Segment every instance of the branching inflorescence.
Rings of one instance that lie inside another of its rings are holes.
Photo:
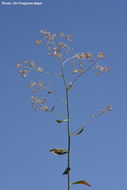
[[[89,52],[75,53],[73,49],[69,47],[69,44],[72,40],[72,35],[66,35],[61,32],[58,34],[54,34],[49,32],[45,30],[41,30],[41,39],[35,41],[35,45],[45,44],[48,56],[55,56],[60,66],[60,70],[59,73],[51,72],[47,71],[44,67],[40,67],[35,61],[30,61],[26,59],[21,63],[14,64],[19,71],[18,71],[23,78],[27,77],[28,74],[33,71],[41,72],[43,74],[52,75],[60,78],[63,82],[65,94],[65,97],[62,97],[57,94],[46,81],[38,81],[30,82],[29,87],[35,95],[31,97],[31,103],[34,110],[46,111],[54,113],[58,113],[55,106],[48,106],[48,100],[51,95],[55,96],[57,98],[62,101],[65,105],[66,109],[65,118],[63,115],[63,119],[58,119],[55,121],[59,124],[66,121],[67,125],[68,145],[67,150],[63,148],[54,148],[48,151],[55,154],[60,155],[67,154],[67,166],[63,174],[68,176],[67,189],[70,190],[72,184],[83,184],[88,186],[92,185],[84,180],[82,180],[71,183],[70,177],[71,165],[70,159],[71,141],[71,137],[81,134],[86,126],[95,118],[111,111],[112,107],[108,105],[103,109],[96,114],[92,114],[89,120],[83,126],[72,133],[70,133],[70,106],[69,97],[70,91],[73,87],[76,81],[89,70],[94,69],[96,70],[96,74],[99,75],[104,72],[109,72],[109,67],[100,65],[100,61],[104,58],[104,54],[105,53],[101,52],[96,55]],[[68,77],[66,73],[68,66],[71,73],[71,81],[68,81]],[[43,96],[39,94],[43,91]],[[66,65],[66,69],[65,68]]]

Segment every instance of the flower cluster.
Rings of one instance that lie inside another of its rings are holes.
[[[24,79],[27,75],[28,73],[28,71],[24,69],[25,70],[19,70],[19,72]]]
[[[40,82],[36,81],[38,82],[31,82],[29,85],[29,89],[30,87],[33,92],[37,92],[41,89],[43,88],[43,84],[44,83]]]
[[[47,94],[51,94],[52,92],[49,88],[47,84],[41,81],[40,82],[38,81],[34,82],[36,81],[32,82],[30,82],[29,87],[29,89],[30,87],[32,91],[36,93],[40,90],[43,89],[47,91]]]
[[[61,54],[62,49],[66,48],[68,46],[63,42],[59,42],[57,46],[57,47],[48,48],[49,54],[48,52],[49,57],[51,55],[55,55],[59,60],[62,56],[62,52]]]
[[[80,60],[82,60],[86,58],[88,59],[89,58],[93,57],[93,54],[92,54],[88,52],[89,53],[80,53],[75,55],[76,58]]]
[[[32,106],[34,109],[34,110],[38,111],[36,110],[45,111],[50,111],[49,107],[47,106],[45,106],[45,104],[47,99],[48,98],[44,97],[41,99],[36,96],[32,96],[34,97],[31,97],[31,102]]]
[[[44,97],[43,99],[39,99],[37,96],[33,96],[32,98],[31,96],[31,101],[34,102],[38,103],[39,104],[44,104],[47,99],[47,98]]]
[[[52,92],[46,84],[47,83],[36,81],[37,82],[33,81],[35,82],[30,82],[29,87],[35,94],[35,95],[31,97],[31,101],[32,105],[35,110],[47,111],[51,111],[52,110],[48,108],[50,107],[44,104],[46,104],[48,99],[48,95],[52,94]],[[39,91],[42,90],[43,88],[43,92],[44,94],[42,98],[39,98]]]
[[[74,59],[70,61],[69,62],[69,63],[72,67],[72,74],[75,74],[80,73],[80,74],[84,72],[85,70],[85,68],[83,67],[85,67],[87,62],[92,62],[93,60],[93,55],[90,53],[78,53],[80,54],[75,54]]]
[[[98,65],[96,65],[96,67],[98,71],[95,73],[98,75],[104,72],[109,72],[110,70],[110,68],[109,67],[105,67]]]
[[[42,42],[42,40],[36,40],[35,43],[35,45],[40,45]]]
[[[74,58],[70,61],[69,59],[69,63],[72,67],[72,74],[78,74],[78,72],[81,76],[81,74],[86,72],[87,71],[92,68],[96,68],[97,70],[97,72],[95,73],[100,74],[105,71],[105,72],[109,72],[109,67],[100,66],[98,63],[99,59],[102,59],[104,57],[104,53],[102,53],[102,52],[97,55],[97,56],[89,52],[85,53],[87,52],[81,52],[83,53],[74,54],[76,55],[72,57]]]
[[[60,32],[60,37],[63,38],[68,41],[72,41],[72,35],[66,35],[62,32]]]
[[[101,52],[98,54],[98,58],[103,59],[105,55],[103,52]]]
[[[36,40],[35,43],[37,45],[41,44],[42,42],[46,42],[47,52],[48,50],[48,55],[55,56],[58,58],[56,59],[61,59],[64,55],[65,54],[71,51],[71,48],[69,48],[67,43],[72,40],[72,36],[70,35],[65,35],[65,34],[61,32],[58,34],[54,34],[49,32],[45,30],[41,30],[40,32],[42,35],[42,40]],[[61,40],[62,38],[62,42]]]
[[[56,36],[56,34],[53,34],[45,30],[40,30],[40,33],[43,35],[44,39],[45,39],[51,42],[52,40],[53,42]]]
[[[110,70],[110,68],[106,66],[102,66],[98,64],[99,59],[103,59],[105,55],[104,54],[103,52],[100,52],[97,56],[92,54],[93,53],[87,52],[88,53],[82,52],[84,53],[75,54],[75,60],[69,63],[72,65],[72,73],[75,74],[80,73],[80,74],[85,72],[86,71],[87,71],[92,68],[98,69],[97,70],[96,74],[98,74],[98,75],[104,72],[109,72]]]
[[[27,60],[23,60],[25,61],[22,63],[17,62],[15,65],[17,69],[21,69],[17,72],[19,72],[23,78],[27,77],[28,73],[32,71],[44,72],[44,68],[37,66],[36,62]]]
[[[109,72],[109,67],[99,65],[98,62],[105,57],[104,52],[99,52],[97,56],[89,52],[75,53],[72,49],[68,47],[68,43],[73,40],[72,39],[72,35],[67,35],[61,32],[57,34],[52,33],[45,30],[40,31],[41,35],[41,39],[35,41],[35,45],[39,45],[42,43],[45,45],[49,56],[53,56],[61,60],[62,66],[66,65],[65,64],[70,66],[71,67],[69,71],[73,74],[69,84],[67,88],[68,90],[71,89],[75,81],[77,81],[81,75],[85,73],[89,70],[94,68],[97,69],[97,74],[100,74],[104,72]],[[53,94],[55,96],[59,99],[65,102],[65,100],[49,89],[45,83],[37,81],[38,82],[32,82],[28,85],[35,94],[36,95],[31,98],[31,102],[34,108],[38,110],[48,111],[51,110],[47,107],[49,106],[44,106],[44,105],[47,101],[49,94]],[[24,78],[28,75],[29,72],[34,71],[42,72],[46,74],[49,74],[62,77],[62,73],[59,74],[57,73],[46,72],[43,67],[39,67],[35,61],[30,61],[26,59],[21,63],[17,62],[15,65],[16,67],[19,71],[20,75]],[[42,92],[46,92],[42,98],[38,98],[39,92],[42,88],[44,91]],[[107,108],[105,111],[103,109],[100,113],[100,114],[108,112],[108,111],[112,109]]]
[[[102,114],[101,115],[109,112],[112,111],[112,107],[109,105],[107,105],[106,108],[105,108],[99,111],[101,112],[98,114]]]
[[[102,115],[110,112],[111,110],[112,112],[112,107],[109,105],[107,105],[107,106],[99,111],[100,112],[96,114],[92,114],[91,117],[93,119],[97,117],[97,116],[101,116]]]

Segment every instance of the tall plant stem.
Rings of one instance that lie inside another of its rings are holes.
[[[68,136],[68,158],[67,163],[68,161],[67,166],[67,168],[70,170],[70,117],[69,102],[69,95],[67,86],[64,72],[63,64],[61,64],[62,76],[64,84],[66,96],[66,103],[67,117],[67,127],[68,131],[67,129],[68,133],[67,132]],[[67,175],[68,175],[68,190],[70,190],[70,171],[69,171]]]

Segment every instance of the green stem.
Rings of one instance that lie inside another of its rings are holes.
[[[70,119],[69,106],[69,102],[68,98],[69,98],[68,90],[66,88],[66,93],[67,107],[67,116],[68,122],[67,121],[68,130],[68,168],[70,168]],[[70,190],[70,171],[68,174],[68,190]]]
[[[70,168],[70,117],[69,102],[69,95],[68,91],[65,77],[64,72],[63,64],[61,64],[62,76],[64,84],[66,95],[66,103],[67,117],[67,122],[68,134],[67,132],[68,136],[68,159],[67,162],[68,160],[67,168]],[[67,176],[68,174],[68,190],[70,190],[70,172],[68,172]]]

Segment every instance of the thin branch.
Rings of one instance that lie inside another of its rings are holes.
[[[93,64],[84,71],[79,74],[71,83],[72,86],[83,74],[84,74],[88,71],[95,65],[96,65],[97,61],[97,59]]]
[[[57,98],[66,104],[66,102],[62,97],[58,95],[54,92],[52,90],[52,94]]]
[[[63,65],[68,61],[76,57],[76,55],[73,56],[65,60],[62,64]]]
[[[53,113],[65,119],[66,119],[64,115],[58,112],[54,111],[51,112]]]
[[[45,72],[43,71],[44,74],[47,74],[57,76],[61,76],[59,77],[63,76],[60,74],[49,72]]]

